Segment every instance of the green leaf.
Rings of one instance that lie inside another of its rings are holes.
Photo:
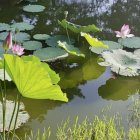
[[[24,42],[22,47],[26,49],[27,50],[36,50],[42,48],[42,43],[38,41],[27,41],[25,42]]]
[[[49,48],[45,48],[39,49],[33,52],[35,53],[32,53],[36,56],[40,58],[40,60],[45,61],[54,61],[58,59],[62,59],[68,56],[68,53],[65,51],[59,48],[55,47],[47,47]]]
[[[81,53],[81,51],[77,48],[76,48],[72,45],[70,45],[65,42],[58,41],[58,46],[62,48],[67,52],[72,55],[81,56],[81,57],[85,57],[85,55]]]
[[[57,84],[55,85],[53,84],[49,74],[46,71],[42,65],[41,61],[40,63],[32,61],[23,61],[23,59],[17,56],[5,54],[4,56],[6,65],[6,70],[9,75],[13,81],[16,85],[18,89],[22,96],[29,98],[36,99],[45,99],[58,100],[67,102],[68,100],[65,94],[64,95],[60,88]]]
[[[46,40],[46,42],[49,46],[54,47],[58,46],[58,42],[57,44],[58,41],[67,42],[69,44],[73,44],[75,42],[74,39],[70,39],[70,42],[68,38],[68,37],[61,35],[55,35],[57,36],[50,37],[50,38]]]
[[[23,7],[23,10],[27,12],[34,12],[32,13],[36,12],[40,12],[44,11],[45,7],[41,5],[27,5]]]
[[[129,37],[131,38],[119,39],[118,41],[120,44],[126,47],[131,48],[140,48],[140,37]]]
[[[140,57],[140,49],[136,49],[134,52],[135,55],[139,57]]]
[[[85,26],[77,25],[67,21],[66,19],[61,20],[63,21],[58,21],[58,22],[63,28],[68,29],[76,33],[85,32],[86,33],[91,32],[95,32],[102,31],[100,29],[93,24],[91,25]]]
[[[44,34],[35,34],[33,37],[34,39],[39,40],[46,40],[51,37],[49,36],[51,35]]]
[[[35,26],[25,22],[18,22],[20,23],[15,23],[11,25],[11,28],[14,29],[18,29],[19,31],[32,30],[34,27]]]
[[[100,54],[105,51],[109,51],[117,49],[122,49],[123,47],[123,46],[116,42],[112,41],[101,41],[109,47],[110,48],[102,48],[90,47],[90,50],[95,53],[98,54]]]
[[[1,31],[5,31],[9,30],[10,26],[9,24],[4,23],[0,23],[0,33]]]
[[[5,40],[8,34],[8,32],[1,32],[0,35],[0,40],[3,41]]]
[[[108,46],[101,41],[100,42],[97,38],[93,38],[90,34],[84,33],[81,32],[81,36],[85,37],[85,38],[91,46],[91,47],[104,48],[108,48]]]

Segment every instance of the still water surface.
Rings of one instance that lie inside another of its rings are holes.
[[[68,116],[73,122],[77,114],[82,121],[87,115],[89,119],[93,119],[94,115],[99,114],[102,109],[108,106],[112,106],[112,110],[109,115],[118,112],[125,118],[128,113],[127,108],[131,101],[131,95],[136,93],[134,92],[140,88],[140,77],[131,78],[118,76],[117,75],[116,79],[112,78],[112,74],[109,68],[102,67],[97,64],[98,56],[92,53],[88,50],[88,44],[82,40],[80,40],[79,46],[86,55],[86,59],[74,57],[70,57],[65,60],[50,64],[53,69],[59,73],[61,78],[60,85],[62,89],[66,92],[69,98],[69,103],[64,103],[56,101],[42,100],[33,100],[25,98],[21,98],[30,116],[29,121],[19,129],[17,131],[18,136],[23,136],[25,132],[29,133],[31,129],[35,132],[39,129],[43,130],[45,126],[46,127],[50,126],[54,134],[58,124],[63,120],[67,119]],[[38,0],[37,4],[45,5],[46,9],[44,13],[28,13],[22,11],[22,7],[29,2],[24,2],[17,4],[18,0],[0,0],[0,22],[10,23],[23,21],[35,25],[35,29],[29,33],[33,35],[36,33],[45,33],[53,35],[56,34],[66,34],[64,29],[60,28],[57,22],[58,19],[63,19],[65,10],[69,11],[68,20],[75,23],[83,25],[94,24],[103,29],[103,33],[93,35],[101,39],[118,41],[117,40],[113,31],[119,29],[124,23],[131,25],[132,31],[136,36],[140,36],[140,1],[136,0]],[[12,99],[14,94],[18,92],[14,85],[10,82],[8,89],[8,98]],[[70,36],[77,39],[77,36],[70,32]],[[126,118],[123,123],[125,127],[127,127]],[[55,140],[55,137],[51,138]]]

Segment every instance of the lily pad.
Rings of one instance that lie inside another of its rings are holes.
[[[22,125],[27,122],[29,118],[29,114],[25,111],[25,108],[23,103],[20,103],[19,111],[16,125],[16,129],[20,127]],[[5,126],[6,130],[8,130],[12,114],[14,108],[14,104],[16,104],[12,101],[6,101],[6,113],[5,117],[6,115],[5,121],[6,119],[5,123],[6,121]],[[3,122],[2,115],[3,117],[2,112],[2,104],[0,101],[0,132],[4,131],[3,130]],[[11,124],[11,126],[10,130],[13,130],[14,126],[14,121],[16,117],[16,115],[14,115],[13,120]],[[16,110],[17,112],[17,107]]]
[[[138,49],[134,51],[134,54],[139,57],[140,57],[140,49]]]
[[[46,40],[51,37],[49,36],[51,35],[44,34],[35,34],[33,37],[34,39],[39,40]]]
[[[0,35],[0,40],[3,41],[5,40],[8,34],[8,32],[1,32]]]
[[[16,29],[20,30],[19,31],[32,30],[34,27],[35,26],[25,22],[18,22],[20,23],[15,23],[11,25],[11,28]]]
[[[43,61],[54,61],[58,59],[62,59],[68,56],[68,53],[65,51],[59,48],[55,47],[47,47],[49,48],[44,48],[34,51],[34,53],[33,54],[38,57]]]
[[[68,29],[76,33],[85,32],[86,33],[91,32],[95,32],[102,31],[100,29],[93,24],[91,25],[85,26],[77,25],[73,23],[69,22],[65,19],[61,20],[63,21],[58,21],[58,22],[63,28]]]
[[[140,48],[140,37],[130,37],[132,38],[119,39],[118,42],[122,45],[129,48]]]
[[[68,37],[61,35],[58,35],[51,37],[46,40],[46,42],[49,46],[54,47],[58,46],[58,42],[57,44],[58,41],[67,42],[69,44],[73,44],[75,42],[74,39],[70,39],[70,42],[68,38]]]
[[[97,54],[101,54],[102,52],[107,51],[118,49],[122,49],[123,47],[123,46],[116,42],[112,41],[101,41],[109,47],[110,48],[102,48],[90,47],[89,49],[93,52]]]
[[[118,74],[125,76],[138,76],[140,73],[140,58],[135,55],[134,54],[130,52],[126,52],[125,50],[117,49],[119,50],[114,50],[111,52],[107,51],[102,53],[102,57],[103,57],[105,61],[103,62],[99,62],[100,65],[105,66],[110,66],[112,71]]]
[[[27,50],[36,50],[42,48],[42,43],[38,41],[27,41],[25,42],[24,42],[22,47],[26,49]]]
[[[10,26],[9,24],[4,23],[0,23],[0,31],[5,31],[9,30]]]
[[[83,55],[82,52],[80,50],[72,45],[70,45],[65,42],[58,41],[58,46],[62,48],[67,52],[72,55],[81,56],[81,57],[85,57],[84,53]]]
[[[108,46],[101,41],[100,41],[96,38],[94,38],[89,34],[81,32],[81,36],[83,36],[87,41],[90,45],[91,47],[104,48],[108,48]]]
[[[41,5],[27,5],[23,7],[23,10],[27,12],[34,12],[32,13],[36,12],[40,12],[44,11],[45,7]]]

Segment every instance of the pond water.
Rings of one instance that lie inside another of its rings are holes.
[[[109,68],[102,67],[97,64],[98,56],[88,50],[88,44],[84,40],[80,38],[80,42],[78,44],[82,52],[86,54],[86,58],[70,57],[62,61],[58,61],[54,63],[50,63],[52,69],[59,73],[61,80],[59,84],[61,86],[62,90],[66,92],[69,99],[69,103],[65,103],[57,101],[43,100],[35,100],[24,98],[22,98],[22,101],[25,105],[25,107],[29,114],[30,118],[28,122],[19,129],[17,130],[17,134],[22,137],[26,132],[29,133],[31,129],[35,133],[38,129],[42,130],[50,126],[53,134],[56,132],[57,124],[60,124],[62,120],[66,120],[69,116],[73,123],[76,116],[79,116],[80,120],[83,120],[87,115],[90,120],[95,116],[93,115],[99,114],[102,109],[108,106],[111,106],[111,110],[110,115],[118,112],[125,118],[128,113],[128,106],[131,101],[131,95],[135,94],[136,90],[140,88],[140,77],[132,77],[134,78],[118,76],[114,79],[113,74]],[[22,2],[18,4],[19,0],[0,0],[0,22],[8,23],[19,22],[24,21],[35,25],[35,29],[29,32],[32,35],[39,33],[46,33],[51,35],[60,34],[66,34],[65,30],[59,27],[57,20],[64,18],[64,11],[68,10],[68,20],[75,23],[82,25],[94,24],[103,29],[103,32],[99,34],[95,34],[95,36],[101,39],[108,40],[112,40],[117,41],[117,40],[113,31],[119,29],[125,23],[131,25],[132,31],[136,36],[140,36],[140,1],[136,0],[67,0],[38,0],[37,4],[43,5],[46,7],[45,12],[37,13],[28,13],[23,11],[21,8],[29,2]],[[13,100],[13,96],[18,92],[15,86],[10,82],[8,89],[8,98]],[[77,39],[77,35],[70,32],[70,36]],[[123,125],[127,127],[126,118]],[[53,135],[51,139],[56,139]]]

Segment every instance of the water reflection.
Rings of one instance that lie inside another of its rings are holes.
[[[119,76],[115,79],[112,78],[107,81],[105,85],[101,86],[98,91],[99,92],[99,96],[100,96],[104,99],[108,100],[112,100],[116,101],[121,100],[127,100],[129,96],[136,93],[137,92],[135,91],[140,89],[140,77],[133,78],[131,77],[121,77]]]

